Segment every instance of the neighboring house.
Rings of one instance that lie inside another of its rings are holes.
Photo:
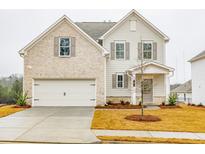
[[[141,61],[143,58],[143,64],[145,84],[144,89],[144,99],[145,103],[158,104],[165,101],[169,93],[169,78],[175,69],[166,66],[166,44],[170,39],[136,11],[132,10],[123,18],[118,23],[110,22],[79,22],[75,23],[66,16],[61,18],[44,32],[25,47],[19,51],[20,55],[24,58],[24,91],[28,91],[28,95],[32,97],[32,106],[92,106],[105,104],[106,100],[118,101],[122,100],[126,100],[130,101],[134,104],[138,103],[141,94],[140,89],[140,80],[141,76],[140,67]]]
[[[180,102],[184,102],[191,103],[192,99],[192,81],[190,80],[186,82],[185,83],[180,85],[172,90],[171,89],[171,93],[176,93],[178,96],[178,101]]]
[[[182,84],[177,84],[179,83],[175,84],[171,84],[170,87],[170,91],[171,91],[181,85]]]
[[[201,103],[205,105],[205,51],[202,51],[201,53],[194,57],[190,60],[189,61],[191,64],[192,83],[192,103],[197,104]]]

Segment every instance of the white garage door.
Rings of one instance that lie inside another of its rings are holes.
[[[93,80],[36,80],[34,81],[33,90],[33,95],[34,93],[33,102],[33,106],[95,106],[95,81]]]

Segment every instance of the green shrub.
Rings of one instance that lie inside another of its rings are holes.
[[[25,106],[27,103],[27,99],[29,99],[28,95],[27,94],[26,92],[25,94],[21,94],[17,95],[17,100],[16,104],[20,106]]]
[[[169,95],[169,100],[168,98],[169,105],[173,105],[172,106],[176,105],[176,102],[178,97],[176,93],[173,93]]]

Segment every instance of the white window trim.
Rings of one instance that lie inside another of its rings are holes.
[[[69,37],[60,37],[59,40],[59,48],[58,46],[59,52],[59,57],[71,57],[71,38]],[[63,46],[60,46],[60,43],[61,39],[69,39],[69,46],[65,46],[65,47],[69,47],[70,51],[70,54],[68,55],[60,55],[60,53],[61,49],[59,49]]]
[[[121,89],[125,88],[124,87],[124,73],[116,73],[116,88]],[[118,87],[118,76],[121,75],[122,75],[122,87]]]
[[[126,48],[126,41],[114,41],[115,43],[115,59],[118,60],[125,60],[125,56]],[[123,43],[124,45],[124,58],[117,58],[117,57],[116,50],[117,52],[116,47],[117,42],[118,43]]]
[[[142,58],[145,60],[149,60],[153,60],[153,41],[142,41]],[[149,59],[145,58],[147,59],[144,58],[144,43],[151,43],[151,47],[152,45],[151,50],[151,58]]]

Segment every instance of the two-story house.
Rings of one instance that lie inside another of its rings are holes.
[[[75,23],[66,16],[62,17],[20,51],[19,52],[24,59],[24,90],[28,95],[32,97],[31,102],[33,106],[92,106],[105,104],[106,100],[118,102],[121,100],[129,101],[134,104],[140,102],[141,90],[141,79],[143,70],[144,90],[144,102],[151,104],[158,104],[165,101],[169,93],[169,78],[175,69],[165,65],[166,61],[166,44],[170,39],[151,23],[142,16],[137,11],[132,10],[118,22],[79,22]]]

